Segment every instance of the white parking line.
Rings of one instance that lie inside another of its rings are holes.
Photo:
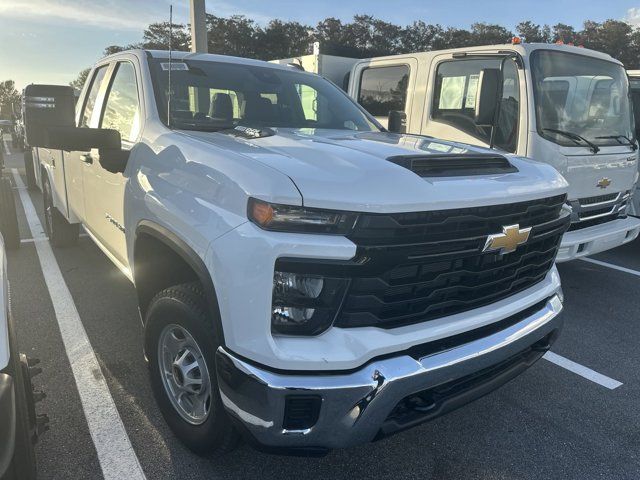
[[[32,202],[26,190],[21,188],[18,192],[24,209],[45,280],[52,302],[67,356],[69,360],[91,436],[96,449],[98,458],[105,480],[142,480],[146,478],[131,444],[83,325],[49,243],[46,239],[42,226]],[[25,186],[16,168],[12,169],[14,180],[19,187]]]
[[[45,237],[44,238],[40,238],[36,239],[32,238],[25,238],[20,240],[20,242],[24,244],[28,243],[32,243],[42,241],[48,241],[48,240],[45,235]],[[81,238],[88,237],[88,234],[84,233],[80,233],[79,236]]]
[[[606,267],[627,273],[633,275],[640,277],[640,271],[630,269],[613,264],[589,258],[580,258],[580,260],[594,264]]]
[[[566,369],[591,381],[612,390],[620,387],[623,383],[599,373],[591,369],[552,352],[548,351],[543,358],[561,367]]]

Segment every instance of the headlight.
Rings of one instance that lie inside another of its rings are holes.
[[[248,204],[248,219],[265,230],[288,232],[311,233],[344,235],[351,231],[357,218],[357,214],[346,212],[268,203],[250,197]]]
[[[273,283],[272,312],[272,332],[291,335],[316,335],[323,332],[331,326],[344,296],[348,282],[346,279],[329,278],[313,275],[275,271]]]

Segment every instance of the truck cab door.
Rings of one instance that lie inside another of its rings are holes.
[[[85,163],[87,152],[60,152],[64,157],[64,165],[70,217],[76,216],[77,220],[86,223],[85,209],[84,188],[84,174],[87,168],[87,164]],[[96,104],[101,92],[106,89],[106,84],[105,80],[109,65],[105,64],[94,69],[91,75],[87,80],[88,86],[85,90],[84,95],[80,100],[77,111],[77,126],[83,128],[91,127]]]
[[[89,193],[85,196],[85,212],[89,230],[107,255],[111,257],[122,270],[128,271],[128,266],[124,220],[124,199],[126,179],[122,173],[112,173],[101,167],[99,151],[94,149],[85,156],[86,169],[84,171],[84,190]],[[100,107],[100,113],[96,126],[100,128],[115,129],[121,134],[123,150],[130,150],[139,139],[142,130],[141,93],[139,88],[140,84],[133,61],[123,60],[115,63],[110,71],[106,89]]]
[[[493,148],[526,156],[527,140],[527,108],[524,70],[519,67],[514,59],[500,54],[483,56],[470,56],[455,57],[450,53],[436,56],[431,63],[426,91],[425,112],[420,128],[412,132],[452,141]],[[475,113],[476,101],[481,73],[486,69],[500,69],[502,78],[501,95],[497,105],[496,122],[494,126],[476,124]]]
[[[355,67],[350,80],[349,94],[353,98],[382,124],[386,129],[388,125],[389,111],[404,111],[407,116],[407,131],[411,131],[413,122],[421,117],[420,102],[415,101],[416,83],[418,64],[417,59],[412,57],[402,57],[391,59],[375,59],[359,62]]]

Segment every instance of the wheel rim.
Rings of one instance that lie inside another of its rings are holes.
[[[211,382],[205,359],[199,346],[191,334],[181,326],[173,324],[165,327],[160,336],[158,346],[158,360],[161,376],[165,390],[173,406],[183,419],[194,426],[204,423],[208,418],[211,407]]]

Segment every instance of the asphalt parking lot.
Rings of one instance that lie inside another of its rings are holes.
[[[640,240],[593,258],[606,264],[578,261],[560,266],[566,300],[565,329],[553,352],[576,363],[584,377],[545,359],[501,389],[468,406],[432,422],[377,443],[332,453],[322,458],[282,457],[259,453],[246,446],[224,456],[204,458],[193,455],[174,438],[162,418],[153,399],[141,347],[141,331],[133,286],[86,236],[74,248],[54,250],[56,260],[136,456],[147,479],[244,479],[257,478],[354,479],[358,478],[483,479],[640,479]],[[38,409],[49,414],[51,430],[42,437],[36,448],[40,479],[103,479],[103,469],[88,424],[34,243],[25,214],[24,197],[30,200],[42,220],[42,197],[40,192],[25,192],[28,196],[15,195],[23,243],[19,251],[9,252],[8,263],[13,309],[22,351],[41,359],[44,372],[34,383],[48,394]],[[23,174],[22,154],[14,153],[7,157],[7,167]],[[630,271],[616,270],[609,265],[624,267]]]

